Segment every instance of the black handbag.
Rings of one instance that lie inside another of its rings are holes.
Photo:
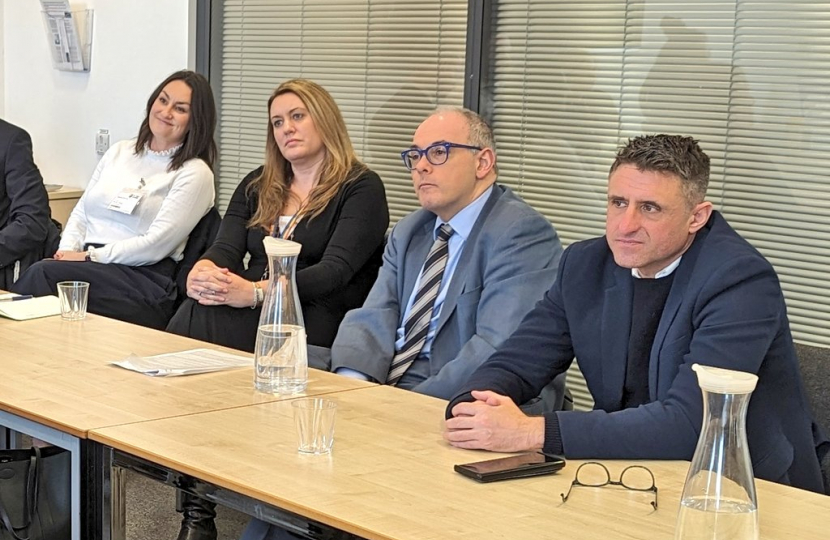
[[[16,450],[0,450],[0,540],[71,540],[70,476],[70,452],[61,448],[51,447]]]

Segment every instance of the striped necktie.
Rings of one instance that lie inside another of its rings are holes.
[[[390,368],[386,383],[395,386],[406,371],[422,351],[426,340],[435,302],[439,292],[444,272],[449,256],[448,242],[453,232],[452,228],[446,222],[438,230],[437,237],[428,254],[419,278],[419,287],[415,296],[409,313],[404,323],[404,343],[393,359]]]

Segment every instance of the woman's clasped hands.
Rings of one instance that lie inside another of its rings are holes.
[[[250,307],[254,302],[253,287],[252,283],[227,269],[219,267],[207,260],[199,260],[187,276],[187,295],[202,305],[227,305],[233,307]]]

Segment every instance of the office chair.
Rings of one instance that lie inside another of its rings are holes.
[[[174,272],[174,279],[178,292],[175,306],[176,310],[186,296],[186,282],[188,274],[195,264],[212,244],[217,234],[221,221],[221,217],[217,209],[213,207],[208,212],[197,224],[191,233],[185,246],[182,260],[178,263]]]
[[[820,425],[826,434],[830,435],[830,348],[817,347],[796,343],[796,350],[805,388],[813,413],[815,421]],[[830,495],[830,450],[824,457],[821,464],[825,487],[825,493]]]

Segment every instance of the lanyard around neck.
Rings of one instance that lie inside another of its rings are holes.
[[[281,230],[279,224],[280,216],[277,217],[273,224],[271,236],[276,238],[285,239],[291,239],[293,236],[293,227],[300,221],[299,211],[291,216],[287,224]]]
[[[274,237],[282,239],[291,239],[293,236],[293,230],[302,219],[304,216],[305,209],[309,202],[309,197],[307,196],[302,202],[295,213],[291,217],[285,227],[281,231],[279,225],[280,215],[277,216],[274,222],[271,235]]]

